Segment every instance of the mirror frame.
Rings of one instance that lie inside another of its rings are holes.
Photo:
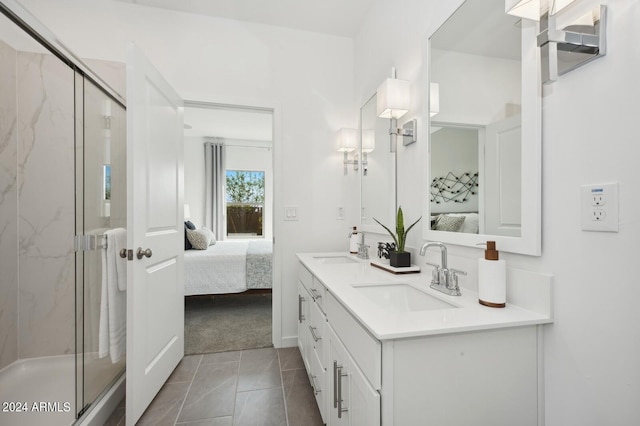
[[[388,233],[380,226],[376,224],[363,224],[362,221],[363,195],[362,187],[364,182],[364,167],[360,167],[359,175],[360,183],[359,223],[361,230],[367,233],[384,235],[388,237]],[[397,210],[398,201],[397,200],[397,152],[394,153],[393,168],[392,172],[394,180],[392,187],[392,193],[388,195],[389,200],[393,200],[393,207],[390,209],[391,217],[394,221],[393,224],[395,227],[395,213]],[[377,93],[374,92],[374,94],[364,100],[361,104],[359,116],[358,137],[358,151],[360,160],[364,158],[362,150],[362,111],[365,106],[374,99],[376,99]],[[375,120],[388,120],[376,116]],[[389,137],[388,133],[386,136]]]
[[[542,124],[541,120],[542,94],[540,55],[536,40],[539,27],[538,22],[522,19],[522,63],[521,70],[522,120],[521,165],[522,169],[521,218],[521,233],[520,237],[450,232],[431,230],[430,221],[424,219],[422,227],[422,236],[426,240],[471,247],[477,247],[488,240],[496,241],[497,248],[501,251],[536,256],[541,256],[541,187],[542,183],[541,164],[541,140]],[[422,181],[423,217],[430,218],[430,204],[429,189],[430,177],[431,127],[430,106],[423,109],[422,117],[427,126],[428,147],[422,151],[424,164]],[[427,79],[423,94],[428,104],[429,96],[431,38],[449,18],[450,16],[428,36],[425,55],[427,67]],[[465,3],[461,2],[460,7]]]

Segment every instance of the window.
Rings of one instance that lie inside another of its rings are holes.
[[[226,170],[226,202],[227,224],[227,238],[248,238],[263,237],[263,229],[265,194],[265,175],[264,171],[254,171]]]

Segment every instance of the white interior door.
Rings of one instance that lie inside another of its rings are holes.
[[[521,211],[522,199],[521,182],[522,178],[521,157],[521,117],[517,115],[491,124],[486,127],[485,154],[485,178],[484,201],[485,223],[484,233],[494,235],[513,236],[517,237],[521,235]]]
[[[127,206],[128,240],[127,245],[132,251],[133,258],[128,264],[127,313],[126,425],[134,425],[165,382],[184,354],[183,249],[184,234],[183,215],[183,101],[135,46],[131,43],[127,49],[127,155],[128,201]]]

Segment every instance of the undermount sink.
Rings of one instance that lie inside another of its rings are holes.
[[[316,256],[318,257],[313,257],[313,259],[320,263],[327,264],[338,264],[353,263],[358,262],[354,259],[346,256]]]
[[[380,307],[392,312],[406,312],[436,310],[456,308],[458,307],[414,288],[406,284],[357,284],[352,286],[359,291],[362,295]]]

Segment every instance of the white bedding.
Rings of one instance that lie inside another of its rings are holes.
[[[264,261],[266,247],[268,247],[270,261],[271,242],[235,241],[219,241],[205,250],[186,250],[184,260],[185,296],[196,295],[234,293],[243,292],[250,288],[270,288],[271,264]],[[262,284],[258,284],[261,280],[255,280],[255,276],[263,276]],[[248,250],[251,258],[246,258]],[[246,270],[249,264],[250,271]],[[249,280],[251,286],[247,285]]]

